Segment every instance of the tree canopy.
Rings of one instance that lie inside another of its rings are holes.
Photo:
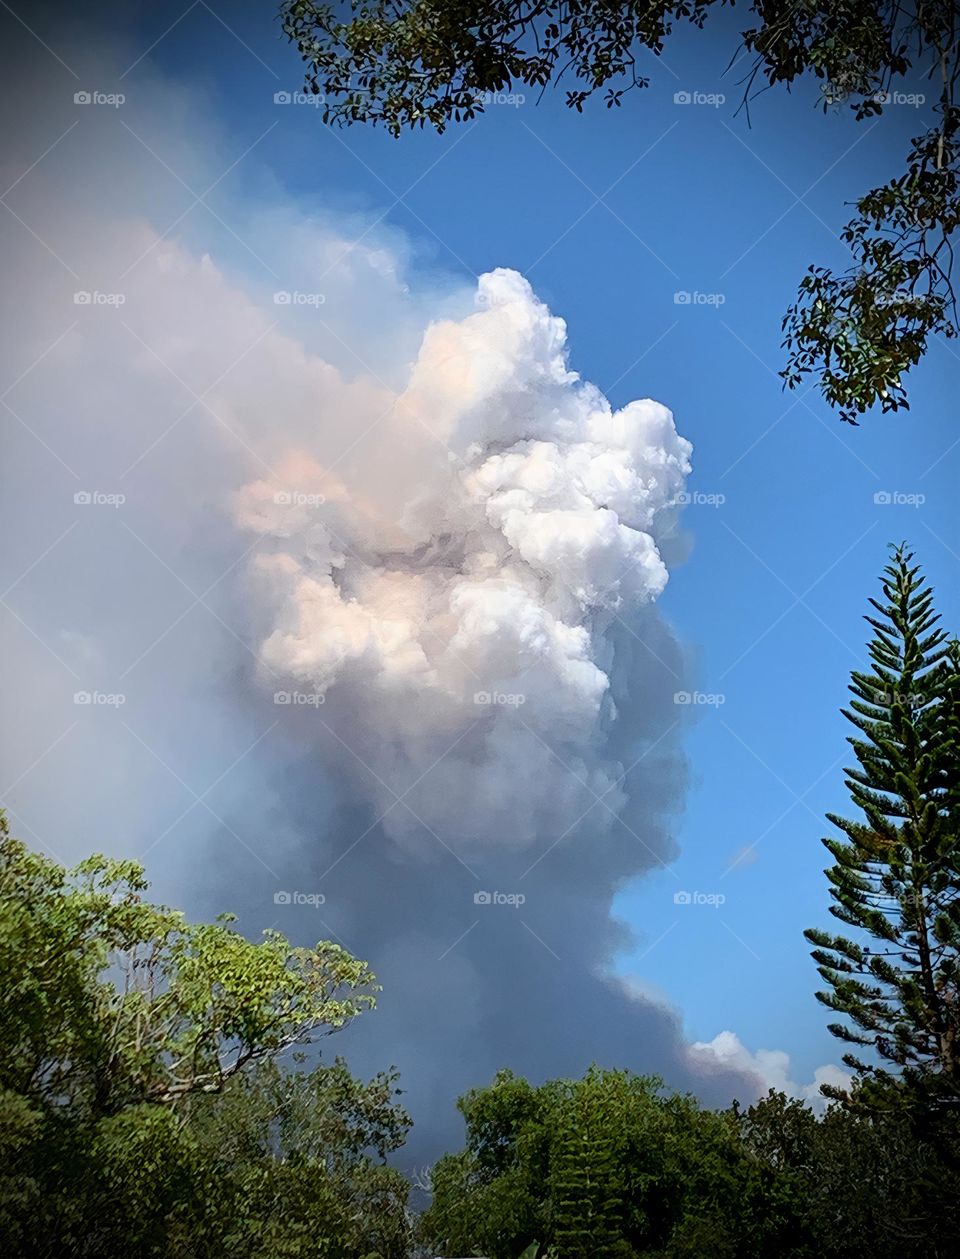
[[[383,1161],[402,1144],[410,1122],[396,1100],[396,1076],[390,1071],[366,1083],[353,1079],[341,1060],[307,1069],[303,1055],[281,1068],[280,1054],[342,1027],[373,1002],[375,984],[367,965],[327,941],[297,949],[276,931],[250,942],[225,917],[212,924],[190,924],[180,913],[146,901],[147,884],[139,864],[93,856],[70,871],[11,838],[0,813],[0,1245],[4,1253],[35,1259],[118,1255],[186,1259],[263,1256],[322,1256],[326,1259],[401,1259],[407,1246],[406,1180]]]
[[[706,1111],[692,1098],[667,1093],[658,1080],[594,1067],[578,1080],[552,1080],[538,1088],[504,1070],[488,1087],[471,1091],[459,1103],[466,1127],[464,1150],[441,1159],[432,1171],[433,1202],[418,1223],[428,1254],[486,1255],[493,1259],[784,1259],[947,1259],[960,1240],[960,1177],[957,1166],[921,1136],[903,1110],[872,1114],[836,1105],[819,1118],[806,1104],[773,1091],[745,1110],[736,1103],[726,1111]],[[950,1119],[952,1140],[959,1134],[955,1116]]]

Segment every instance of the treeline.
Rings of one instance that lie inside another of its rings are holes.
[[[558,1080],[536,1088],[504,1071],[490,1087],[471,1093],[459,1103],[467,1125],[466,1150],[443,1158],[433,1171],[433,1203],[420,1220],[420,1232],[437,1255],[484,1255],[494,1259],[586,1259],[590,1256],[637,1259],[905,1259],[957,1255],[960,1242],[960,1134],[955,1115],[939,1120],[935,1137],[916,1125],[916,1116],[896,1105],[874,1115],[835,1105],[821,1120],[803,1103],[774,1092],[747,1110],[705,1111],[691,1098],[663,1092],[659,1080],[592,1068],[581,1081]]]
[[[826,840],[831,911],[848,935],[808,931],[834,1033],[849,1047],[844,1060],[856,1077],[849,1093],[825,1089],[832,1102],[821,1119],[799,1102],[774,1093],[746,1110],[709,1111],[651,1078],[593,1068],[582,1078],[534,1086],[506,1071],[460,1100],[467,1140],[432,1169],[430,1206],[416,1217],[409,1209],[409,1183],[389,1162],[410,1129],[393,1072],[359,1082],[340,1059],[311,1067],[301,1047],[340,1028],[372,1004],[377,986],[367,966],[331,943],[297,949],[275,931],[251,943],[224,917],[212,924],[188,924],[181,914],[149,902],[141,866],[95,856],[69,871],[12,838],[0,814],[0,1249],[30,1259],[404,1259],[441,1254],[509,1259],[779,1259],[938,1259],[960,1254],[960,649],[939,625],[932,596],[908,550],[896,548],[871,606],[870,670],[852,674],[850,793],[857,817],[830,817],[837,834]]]

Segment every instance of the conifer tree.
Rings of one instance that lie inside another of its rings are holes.
[[[553,1144],[551,1185],[552,1195],[552,1233],[555,1252],[562,1259],[621,1259],[632,1252],[623,1239],[624,1171],[618,1158],[617,1142],[621,1135],[616,1124],[616,1115],[604,1094],[602,1075],[590,1073],[583,1080],[575,1083],[569,1094],[567,1106],[563,1108]]]
[[[861,1076],[855,1096],[869,1108],[894,1095],[919,1100],[936,1108],[960,1105],[960,843],[959,839],[960,653],[939,623],[931,590],[905,545],[898,546],[883,573],[881,600],[870,599],[875,614],[865,617],[875,633],[869,645],[870,671],[851,673],[852,700],[843,715],[857,728],[850,740],[858,765],[847,771],[846,786],[861,817],[855,820],[827,815],[843,835],[822,840],[835,862],[826,872],[833,901],[830,912],[857,935],[854,939],[813,929],[804,932],[826,988],[817,999],[848,1021],[830,1024],[830,1032],[851,1046],[872,1050],[867,1061],[851,1050],[843,1061]],[[843,1100],[844,1093],[825,1086],[824,1094]]]

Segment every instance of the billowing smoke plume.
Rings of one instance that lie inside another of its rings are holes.
[[[644,400],[616,410],[567,366],[564,328],[516,273],[501,269],[468,284],[424,278],[405,241],[361,221],[312,215],[256,191],[256,136],[203,135],[204,104],[152,76],[145,60],[124,82],[124,111],[73,107],[76,80],[25,36],[2,83],[9,126],[1,244],[8,308],[0,353],[6,411],[2,644],[9,716],[0,731],[5,797],[17,833],[67,862],[96,849],[143,857],[158,893],[198,916],[233,908],[250,934],[275,925],[300,942],[333,935],[371,962],[385,989],[378,1007],[336,1040],[358,1071],[398,1064],[417,1123],[410,1158],[428,1158],[459,1139],[454,1097],[506,1065],[535,1078],[582,1071],[592,1060],[654,1072],[717,1103],[761,1087],[749,1061],[688,1051],[678,1017],[612,974],[628,933],[609,913],[615,892],[632,876],[668,862],[685,779],[673,693],[684,682],[684,656],[655,607],[690,451],[664,406]],[[119,67],[71,42],[69,54],[84,82],[110,93]],[[244,193],[221,176],[243,157]]]
[[[502,269],[479,278],[475,314],[430,325],[404,391],[350,453],[329,465],[309,449],[289,453],[280,466],[287,484],[278,489],[277,473],[248,486],[239,497],[239,521],[274,543],[259,563],[277,626],[260,648],[263,663],[296,700],[325,702],[324,714],[355,756],[390,835],[420,840],[426,827],[457,848],[522,845],[569,832],[600,797],[608,808],[591,825],[605,830],[624,806],[623,766],[609,754],[608,731],[617,718],[610,677],[620,666],[607,631],[660,593],[668,577],[654,538],[689,469],[690,444],[677,435],[669,410],[647,399],[618,410],[567,367],[564,323],[544,308],[521,275]],[[322,446],[323,415],[318,413],[316,446]]]

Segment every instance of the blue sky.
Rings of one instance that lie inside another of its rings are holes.
[[[812,994],[815,976],[800,932],[827,917],[821,836],[825,810],[843,811],[844,720],[838,715],[850,669],[863,660],[863,614],[891,540],[909,539],[935,585],[947,624],[960,626],[956,579],[960,545],[955,497],[960,451],[956,430],[957,347],[938,342],[910,380],[911,412],[867,418],[858,430],[842,425],[813,392],[780,390],[780,319],[808,263],[844,264],[836,233],[849,216],[843,204],[895,172],[923,111],[893,107],[875,127],[818,110],[816,85],[765,94],[753,107],[751,128],[738,106],[737,74],[720,77],[735,43],[736,20],[730,15],[669,42],[666,63],[651,66],[653,85],[610,112],[598,102],[577,116],[549,91],[541,103],[494,107],[476,123],[396,140],[369,130],[328,131],[308,106],[275,106],[274,92],[299,88],[299,62],[279,36],[269,3],[231,6],[229,31],[207,6],[198,3],[169,31],[179,8],[145,6],[122,13],[123,35],[163,72],[205,94],[211,122],[223,130],[225,167],[259,137],[255,164],[243,163],[226,178],[224,192],[250,181],[312,209],[375,217],[410,238],[414,268],[468,277],[493,267],[512,266],[528,276],[540,297],[568,322],[573,366],[619,404],[646,395],[668,404],[695,450],[690,489],[711,500],[692,504],[684,517],[691,553],[674,571],[660,605],[695,658],[699,689],[724,700],[685,714],[691,782],[685,814],[677,821],[682,886],[726,896],[721,908],[674,906],[675,879],[653,874],[622,890],[616,908],[637,932],[636,948],[619,963],[678,1007],[692,1040],[732,1028],[750,1048],[789,1047],[801,1076],[838,1055]],[[879,505],[873,497],[883,490],[925,496],[921,506]],[[721,106],[674,103],[680,91],[726,94]],[[720,295],[723,303],[676,304],[678,290]],[[727,870],[741,848],[756,844],[754,859]]]

